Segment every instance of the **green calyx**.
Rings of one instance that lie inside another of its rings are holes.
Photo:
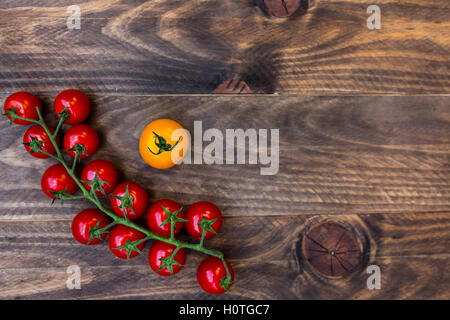
[[[212,219],[214,220],[208,220],[203,214],[202,216],[202,221],[201,221],[197,223],[202,229],[202,235],[203,233],[205,234],[209,231],[215,234],[216,234],[216,232],[212,227],[213,223],[214,224],[218,218]]]
[[[29,153],[32,153],[30,154],[37,152],[42,153],[42,146],[44,142],[45,141],[41,141],[37,140],[34,136],[31,136],[31,142],[26,143],[22,143],[26,146],[30,147]]]
[[[167,268],[172,276],[173,272],[173,268],[175,265],[182,266],[184,266],[175,260],[175,256],[179,248],[176,248],[170,255],[169,257],[165,258],[161,258],[159,259],[162,263],[160,267],[158,268],[157,272]]]
[[[70,112],[68,110],[69,108],[67,107],[65,108],[64,108],[61,112],[57,114],[57,117],[64,122],[70,118]]]
[[[148,150],[154,155],[158,155],[162,153],[167,151],[171,151],[176,147],[179,142],[181,138],[181,136],[174,145],[173,147],[172,145],[167,143],[166,139],[159,135],[153,131],[152,131],[155,136],[155,144],[159,149],[157,153],[153,152],[148,146]]]
[[[61,206],[62,206],[65,200],[69,200],[82,199],[86,197],[82,196],[74,196],[70,194],[66,193],[67,188],[63,189],[65,190],[59,191],[57,192],[48,190],[48,192],[55,196],[52,198],[51,205],[53,205],[57,200],[61,200]]]
[[[227,276],[223,277],[220,283],[220,285],[224,290],[228,291],[233,283],[233,282],[230,275],[225,275]]]
[[[128,219],[127,214],[127,209],[129,209],[134,215],[134,210],[132,206],[133,200],[135,199],[130,196],[128,188],[128,186],[127,184],[125,194],[122,196],[112,195],[112,196],[120,201],[121,201],[121,203],[119,207],[121,208],[124,214],[125,219],[129,220]]]
[[[137,247],[138,244],[146,240],[144,238],[143,240],[131,241],[126,240],[126,241],[125,245],[118,247],[117,247],[113,249],[120,250],[126,250],[127,254],[127,261],[129,261],[131,253],[134,251],[139,252],[137,253],[142,254],[142,251],[138,248]]]
[[[86,154],[84,155],[88,156],[85,146],[82,144],[76,144],[75,146],[67,150],[68,151],[72,151],[76,153],[75,155],[75,159],[79,159],[81,155]]]
[[[16,109],[17,109],[17,104],[14,108],[10,109],[6,109],[4,110],[8,112],[1,114],[7,117],[11,117],[10,120],[10,125],[12,125],[15,119],[18,117]]]
[[[171,223],[170,230],[171,239],[174,239],[174,235],[175,227],[176,222],[184,222],[188,221],[177,216],[178,214],[183,208],[181,208],[172,213],[172,212],[163,206],[162,207],[168,218],[162,222],[160,226],[163,226],[167,224],[167,223]]]
[[[65,200],[72,196],[66,192],[67,188],[64,189],[64,190],[56,192],[52,191],[47,191],[51,194],[54,195],[53,200],[52,198],[51,205],[53,205],[57,200],[61,200],[61,207],[63,204],[64,200]]]
[[[105,228],[99,229],[100,221],[97,221],[96,225],[93,227],[91,227],[89,228],[90,238],[88,241],[88,245],[92,240],[96,239],[103,240],[102,235],[105,234],[109,233],[110,232],[104,229]]]
[[[70,108],[66,107],[56,116],[58,116],[60,120],[56,129],[53,135],[53,137],[54,139],[57,135],[59,131],[65,122],[70,118],[70,114],[68,110]]]
[[[96,191],[98,190],[106,196],[106,194],[103,188],[103,184],[109,185],[110,184],[106,181],[100,180],[98,177],[98,172],[96,169],[95,175],[93,180],[89,181],[82,180],[82,182],[86,184],[91,186],[90,193],[91,196],[95,196],[96,195]]]
[[[208,220],[203,214],[202,216],[202,221],[198,222],[198,226],[200,226],[202,231],[201,232],[200,246],[203,247],[204,239],[207,232],[209,231],[215,234],[216,234],[216,231],[211,227],[218,218],[212,219],[214,220]]]
[[[160,226],[163,226],[167,224],[168,223],[173,223],[171,224],[178,222],[186,222],[188,221],[177,216],[178,214],[183,208],[181,208],[172,213],[172,212],[165,207],[163,205],[162,207],[168,218],[161,223]]]

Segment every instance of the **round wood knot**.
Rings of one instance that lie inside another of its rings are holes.
[[[264,0],[264,4],[266,8],[268,14],[269,14],[276,17],[287,17],[293,14],[300,6],[300,4],[301,0]]]
[[[288,17],[292,15],[300,8],[305,12],[314,5],[314,0],[260,0],[260,6],[268,15],[276,17]]]
[[[213,92],[215,94],[248,94],[252,93],[252,91],[248,85],[243,81],[239,79],[234,78],[226,81],[220,84]]]
[[[344,276],[349,274],[356,270],[360,263],[362,254],[356,238],[350,231],[341,225],[334,222],[322,222],[311,227],[303,236],[302,247],[303,255],[315,271],[327,276],[335,277]]]

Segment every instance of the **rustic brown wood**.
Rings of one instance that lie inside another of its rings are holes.
[[[448,97],[326,97],[218,96],[207,97],[163,96],[156,97],[90,96],[94,110],[88,122],[99,132],[101,144],[93,159],[108,159],[118,167],[121,180],[133,180],[145,186],[150,194],[150,199],[173,198],[186,205],[201,200],[209,200],[220,206],[227,216],[263,215],[339,214],[383,212],[415,212],[450,211],[450,144],[449,129],[450,113]],[[268,165],[180,165],[165,171],[150,168],[139,156],[138,143],[140,133],[149,122],[158,118],[171,118],[182,124],[193,134],[193,121],[202,120],[203,129],[216,128],[223,132],[227,129],[249,128],[262,129],[278,128],[280,132],[280,165],[278,174],[271,176],[260,176],[260,168]],[[45,169],[52,164],[53,160],[38,160],[26,154],[22,142],[24,127],[10,127],[7,120],[0,121],[0,175],[2,183],[0,195],[1,220],[20,219],[63,219],[80,205],[68,203],[62,210],[57,206],[49,208],[49,201],[40,189],[40,178]],[[49,96],[44,102],[46,113],[52,121],[51,100]]]
[[[82,18],[80,30],[68,30],[67,25],[67,8],[73,1],[59,1],[3,0],[0,6],[0,93],[10,93],[21,89],[39,93],[55,93],[67,87],[77,87],[89,93],[131,94],[168,93],[210,93],[223,81],[235,77],[243,79],[256,93],[337,94],[369,94],[389,93],[412,94],[445,94],[449,92],[450,84],[449,69],[450,9],[448,0],[380,0],[376,3],[382,9],[382,26],[380,30],[368,30],[366,8],[374,2],[350,0],[321,0],[304,14],[283,19],[266,17],[254,1],[233,0],[147,1],[101,0],[80,2]]]
[[[25,127],[9,126],[5,118],[0,123],[0,176],[2,183],[0,196],[0,299],[84,298],[193,299],[411,299],[426,298],[449,299],[450,186],[449,96],[377,97],[372,96],[336,97],[216,96],[113,96],[90,95],[93,112],[88,122],[100,133],[101,146],[95,157],[109,159],[119,168],[121,180],[135,180],[148,188],[151,201],[166,197],[175,199],[185,205],[201,200],[213,200],[222,210],[226,219],[221,234],[207,243],[209,247],[222,250],[233,265],[236,273],[236,285],[228,295],[212,297],[201,291],[195,280],[195,270],[203,256],[189,251],[186,270],[169,280],[154,274],[147,264],[146,257],[138,257],[127,264],[113,256],[105,244],[93,247],[80,246],[71,236],[70,221],[76,213],[93,205],[85,201],[65,202],[63,207],[51,205],[40,189],[40,176],[52,160],[38,160],[27,155],[21,143]],[[193,132],[193,120],[203,120],[203,129],[276,128],[280,129],[280,172],[273,176],[261,176],[258,165],[181,165],[166,171],[153,170],[141,160],[137,149],[140,132],[152,119],[171,117]],[[323,276],[308,263],[302,249],[305,233],[314,225],[331,221],[347,227],[352,236],[361,242],[361,262],[349,276],[339,278]],[[67,269],[69,265],[80,265],[82,272],[82,290],[66,289]],[[381,267],[382,290],[368,290],[366,267],[373,264]],[[51,113],[52,96],[42,97],[47,118],[54,124],[55,118]],[[0,95],[1,102],[7,95]]]
[[[211,296],[201,291],[195,279],[195,269],[203,258],[199,253],[189,252],[186,265],[180,273],[170,279],[157,276],[147,264],[146,256],[139,256],[127,263],[114,257],[105,243],[90,247],[82,246],[72,239],[70,231],[70,220],[58,221],[20,221],[0,223],[0,299],[12,299],[129,298],[148,299],[234,299],[238,298],[277,299],[411,299],[426,298],[449,299],[450,295],[448,288],[450,259],[448,252],[450,241],[450,213],[415,214],[410,212],[403,214],[340,215],[339,219],[366,229],[366,235],[372,246],[366,260],[351,277],[333,279],[321,277],[310,270],[299,253],[302,235],[311,220],[324,219],[337,219],[333,216],[310,216],[227,217],[221,234],[207,243],[208,247],[222,249],[233,265],[236,273],[236,284],[228,294],[220,296]],[[370,263],[381,267],[381,290],[368,290],[366,286],[367,275],[366,268]],[[68,275],[66,271],[69,265],[78,265],[82,269],[81,290],[67,290],[66,283]],[[145,251],[146,255],[151,244],[147,242]]]

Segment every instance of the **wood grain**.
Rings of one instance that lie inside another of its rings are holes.
[[[94,159],[106,158],[118,166],[121,180],[132,180],[145,185],[152,201],[162,198],[174,198],[185,206],[200,200],[211,200],[223,210],[225,220],[221,235],[208,242],[208,247],[220,249],[235,267],[236,284],[228,294],[214,297],[202,292],[195,280],[195,270],[203,256],[191,251],[184,271],[169,280],[152,273],[143,255],[127,263],[112,256],[106,244],[93,247],[80,246],[70,233],[70,220],[78,212],[93,205],[85,201],[67,202],[62,206],[52,206],[40,189],[40,176],[53,162],[27,156],[21,142],[25,128],[0,122],[0,299],[407,299],[450,299],[450,96],[450,6],[448,0],[379,0],[383,28],[371,32],[366,26],[368,0],[318,0],[311,10],[298,10],[288,18],[269,17],[259,0],[90,0],[78,1],[82,13],[81,30],[67,30],[67,7],[75,3],[68,0],[2,0],[0,6],[0,103],[14,91],[25,90],[40,94],[50,123],[56,123],[51,113],[52,99],[64,88],[75,87],[89,93],[94,110],[88,122],[100,133],[101,146]],[[163,172],[148,167],[139,156],[137,148],[140,133],[150,121],[162,117],[175,119],[193,133],[193,121],[202,120],[204,129],[280,129],[280,170],[276,176],[260,176],[260,165],[182,165]],[[362,249],[361,265],[350,276],[333,278],[316,273],[302,255],[302,237],[314,223],[331,220],[346,226]],[[278,93],[282,95],[212,96],[148,95],[153,94],[208,94],[229,79],[240,79],[246,82],[245,92]],[[67,290],[67,266],[78,265],[82,268],[82,290]],[[381,290],[368,290],[366,267],[372,263],[381,267]]]
[[[242,78],[255,93],[316,94],[447,94],[450,88],[449,64],[450,24],[450,8],[447,0],[377,0],[382,12],[382,26],[380,30],[371,31],[366,28],[367,8],[372,1],[340,0],[318,0],[311,10],[284,19],[266,17],[254,0],[196,0],[184,1],[100,0],[79,2],[82,14],[81,30],[69,30],[66,25],[68,15],[67,8],[73,1],[52,0],[43,2],[27,0],[3,0],[0,5],[0,93],[10,93],[20,89],[40,93],[54,93],[68,87],[76,87],[90,93],[127,94],[184,93],[210,93],[223,81],[233,78]]]
[[[450,211],[450,142],[449,131],[450,113],[448,97],[288,97],[252,96],[249,100],[245,97],[206,97],[90,96],[94,110],[88,121],[100,134],[101,146],[93,158],[111,160],[119,170],[121,180],[133,180],[147,187],[151,201],[168,197],[187,205],[200,200],[209,200],[219,205],[227,216],[255,216],[325,214],[431,212]],[[280,132],[280,166],[278,175],[260,176],[260,165],[181,165],[162,172],[150,167],[139,157],[138,144],[140,133],[149,122],[159,118],[170,118],[176,120],[193,133],[193,121],[202,120],[203,129],[216,128],[223,132],[227,129],[247,128],[264,129],[278,128]],[[52,160],[37,160],[27,155],[21,143],[24,127],[9,126],[5,118],[0,124],[0,177],[3,182],[0,188],[1,220],[65,219],[76,211],[80,204],[67,202],[62,209],[58,206],[50,207],[49,200],[40,189],[40,178],[45,169],[52,164]],[[51,113],[51,100],[48,96],[44,101],[49,119],[55,120]]]
[[[350,278],[328,279],[317,275],[304,263],[298,249],[301,236],[311,219],[336,219],[332,216],[317,216],[313,218],[306,216],[238,217],[227,217],[220,236],[207,242],[209,247],[222,249],[233,265],[236,273],[236,284],[228,294],[221,296],[212,296],[200,291],[195,279],[195,269],[203,257],[190,251],[185,268],[173,278],[167,279],[154,274],[148,266],[146,256],[138,257],[127,263],[114,257],[109,251],[106,243],[91,247],[82,246],[71,238],[70,221],[12,222],[0,222],[0,299],[69,299],[73,298],[92,299],[243,299],[416,299],[430,298],[447,300],[450,296],[448,288],[450,259],[448,250],[450,243],[450,213],[416,214],[412,213],[398,214],[342,215],[339,219],[365,228],[371,247],[366,263]],[[367,264],[380,265],[382,284],[381,290],[368,290],[366,286],[367,275],[365,271]],[[67,275],[66,270],[69,265],[79,265],[82,273],[81,290],[67,290],[66,285]],[[151,244],[147,243],[145,251],[146,255]]]
[[[17,126],[9,127],[5,118],[0,124],[0,223],[0,299],[110,299],[348,299],[415,299],[424,298],[449,299],[450,191],[449,97],[445,96],[393,96],[299,97],[265,96],[114,96],[90,95],[93,112],[88,122],[100,133],[101,146],[95,157],[108,159],[118,167],[121,179],[137,181],[147,187],[152,201],[162,198],[173,198],[185,205],[201,200],[214,201],[225,214],[223,233],[208,243],[208,247],[220,249],[230,260],[236,270],[236,285],[228,295],[215,297],[202,293],[195,280],[195,270],[202,257],[190,251],[185,271],[172,279],[162,279],[151,272],[145,257],[134,259],[127,264],[111,255],[105,243],[95,247],[80,246],[71,236],[70,221],[77,212],[92,205],[84,201],[69,202],[51,207],[40,189],[40,175],[53,161],[35,159],[25,154],[21,141],[25,128]],[[194,120],[202,120],[204,129],[275,128],[280,129],[280,172],[274,176],[261,176],[258,165],[182,165],[163,172],[148,167],[140,158],[137,148],[140,133],[151,120],[165,117],[177,120],[192,132]],[[315,273],[303,257],[301,241],[303,233],[312,225],[325,219],[346,223],[364,248],[361,266],[349,277],[333,279]],[[380,265],[382,272],[382,290],[367,290],[365,267],[370,264]],[[82,290],[66,290],[67,266],[76,264],[82,268]],[[44,112],[51,123],[56,122],[51,110],[52,96],[44,96]]]

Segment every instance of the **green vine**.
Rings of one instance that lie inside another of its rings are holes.
[[[10,123],[12,124],[15,119],[25,120],[43,127],[56,151],[56,155],[51,154],[41,149],[43,142],[39,141],[33,137],[31,142],[26,144],[32,149],[28,152],[40,152],[61,163],[79,187],[83,195],[75,196],[68,194],[65,190],[58,192],[50,192],[55,196],[52,200],[52,204],[59,200],[61,201],[61,206],[65,200],[89,199],[100,210],[114,220],[107,226],[100,229],[98,224],[89,230],[91,236],[89,242],[96,238],[101,239],[103,234],[110,232],[107,230],[115,225],[120,224],[133,228],[145,234],[145,238],[137,240],[132,242],[128,241],[122,246],[114,249],[125,249],[127,252],[127,261],[132,251],[137,251],[140,255],[143,252],[137,248],[138,244],[151,239],[158,240],[168,243],[176,247],[169,257],[161,259],[163,263],[159,270],[166,268],[172,273],[174,265],[178,265],[174,258],[176,253],[183,248],[194,250],[221,259],[228,274],[221,280],[221,286],[227,291],[232,284],[231,275],[229,269],[222,253],[218,251],[204,248],[204,238],[208,230],[215,233],[211,226],[216,220],[208,220],[204,217],[198,224],[202,229],[201,239],[199,244],[193,244],[178,240],[174,237],[175,223],[188,221],[176,216],[181,209],[172,213],[167,208],[163,208],[168,217],[162,224],[171,223],[171,236],[168,238],[158,235],[143,227],[136,224],[128,219],[126,213],[128,207],[132,211],[131,205],[134,198],[129,196],[128,192],[122,197],[115,197],[122,202],[121,208],[124,213],[124,218],[118,216],[104,207],[98,198],[96,192],[97,190],[104,194],[105,193],[101,185],[105,182],[98,179],[97,174],[93,181],[83,181],[79,179],[75,173],[76,164],[80,161],[80,157],[85,151],[84,146],[78,144],[70,150],[76,152],[71,166],[66,162],[56,141],[56,137],[61,128],[70,115],[65,108],[58,116],[60,119],[54,134],[51,133],[37,106],[38,120],[31,119],[19,116],[16,111],[16,108],[6,110],[3,115],[11,118]],[[154,133],[158,140],[156,144],[160,149],[157,154],[171,150],[178,144],[179,140],[172,146],[166,143],[165,139]],[[82,183],[88,183],[92,187],[89,192]]]

